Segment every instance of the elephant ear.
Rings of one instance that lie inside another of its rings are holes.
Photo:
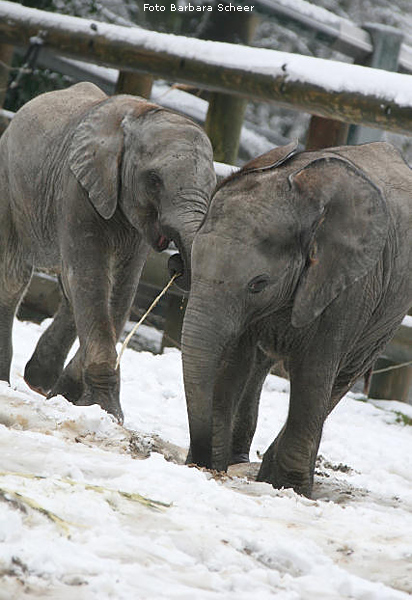
[[[306,234],[307,265],[296,291],[292,313],[292,326],[302,327],[313,321],[341,292],[368,273],[377,262],[385,244],[388,232],[389,220],[386,202],[380,190],[361,170],[345,159],[330,156],[315,160],[289,178],[290,182],[295,192],[298,211],[301,215],[302,225],[302,239]]]
[[[268,152],[253,159],[244,165],[240,170],[236,171],[218,183],[214,191],[214,195],[223,187],[232,181],[237,180],[244,175],[256,172],[259,172],[277,168],[286,162],[296,154],[298,150],[298,140],[295,140],[285,146],[276,147]]]
[[[244,165],[241,170],[242,173],[247,173],[259,171],[263,171],[276,168],[280,166],[297,153],[298,149],[298,140],[296,139],[284,146],[279,146],[272,149],[264,154],[253,159]]]
[[[72,139],[69,155],[69,167],[82,187],[87,191],[90,201],[101,216],[106,219],[111,218],[115,212],[121,183],[120,178],[120,169],[124,146],[124,134],[122,123],[126,116],[130,114],[137,117],[146,112],[158,107],[142,99],[126,95],[113,97],[100,103],[89,111],[75,129]]]

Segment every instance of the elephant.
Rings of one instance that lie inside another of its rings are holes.
[[[190,257],[193,238],[203,219],[216,183],[211,143],[203,129],[188,118],[138,97],[126,94],[109,97],[94,84],[82,82],[64,90],[45,93],[25,104],[16,114],[0,141],[0,379],[9,381],[12,355],[12,325],[16,309],[29,283],[34,268],[57,274],[62,288],[62,303],[50,327],[45,331],[25,369],[24,377],[29,386],[45,395],[61,394],[77,405],[98,404],[120,422],[124,419],[119,397],[120,374],[116,364],[116,345],[130,310],[144,263],[150,250],[164,251],[173,240],[182,256],[183,271],[179,287],[187,290],[190,285]],[[64,369],[67,354],[77,336],[80,349]]]
[[[396,149],[383,141],[369,144],[298,152],[294,143],[279,147],[253,160],[218,186],[212,198],[206,218],[195,237],[192,249],[192,283],[182,331],[182,356],[190,435],[188,462],[224,472],[230,464],[249,461],[250,447],[256,428],[260,395],[265,378],[277,361],[284,361],[290,376],[289,410],[285,424],[265,453],[259,469],[258,480],[269,483],[275,488],[292,488],[299,494],[311,497],[315,465],[325,419],[357,379],[369,371],[412,304],[412,172]]]

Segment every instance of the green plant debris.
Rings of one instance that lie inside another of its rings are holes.
[[[398,425],[399,424],[406,426],[412,426],[412,418],[401,411],[392,409],[385,406],[380,406],[373,401],[373,399],[367,399],[367,402],[371,403],[374,407],[380,410],[390,414],[394,414],[396,416],[395,421]],[[356,398],[356,400],[363,400],[360,398]]]
[[[166,508],[169,508],[173,505],[170,503],[166,503],[148,498],[137,493],[123,491],[98,485],[79,482],[69,478],[60,478],[52,480],[56,483],[69,485],[78,487],[79,486],[86,490],[102,493],[118,494],[129,501],[136,502],[144,506],[153,510],[162,510]],[[44,476],[28,473],[10,472],[0,472],[0,477],[11,476],[28,479],[43,480],[47,479],[49,481],[51,479]]]
[[[369,398],[365,395],[364,394],[360,394],[353,397],[354,400],[360,402],[367,403],[369,402]]]
[[[35,500],[24,495],[19,492],[4,487],[0,487],[0,496],[6,500],[12,502],[22,510],[26,506],[44,515],[61,528],[68,538],[70,534],[70,529],[69,525],[75,525],[66,521],[51,511],[42,506]]]
[[[125,498],[131,501],[140,503],[142,505],[154,510],[160,510],[164,508],[168,508],[172,505],[169,503],[165,503],[147,498],[137,493],[126,492],[121,490],[116,490],[111,488],[107,488],[103,486],[94,485],[90,484],[79,484],[84,486],[85,489],[95,491],[101,493],[116,493]],[[61,480],[66,481],[71,484],[71,480]],[[79,485],[78,482],[73,482],[74,485]]]
[[[396,422],[403,425],[408,426],[412,426],[412,418],[406,415],[400,411],[392,411],[396,416]]]

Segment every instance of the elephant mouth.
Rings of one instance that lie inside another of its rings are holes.
[[[172,240],[180,252],[169,257],[168,265],[168,269],[170,277],[179,274],[179,278],[175,282],[178,288],[184,292],[188,291],[190,287],[190,273],[187,268],[186,261],[184,257],[184,252],[180,236],[175,230],[167,226],[160,227],[160,223],[156,222],[154,230],[154,242],[152,242],[152,246],[157,252],[161,252],[167,249]]]
[[[161,252],[167,249],[170,243],[170,239],[165,236],[162,234],[160,234],[157,239],[155,243],[154,249],[159,252]]]
[[[160,225],[159,220],[156,220],[153,225],[150,237],[151,237],[151,244],[153,248],[156,252],[161,252],[167,249],[170,243],[171,239],[165,233],[162,229]]]

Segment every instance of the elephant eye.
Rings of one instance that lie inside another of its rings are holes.
[[[253,278],[248,284],[248,291],[251,293],[258,293],[260,292],[268,286],[270,282],[270,279],[268,275],[264,274],[263,274]]]
[[[149,171],[147,175],[148,184],[154,189],[158,189],[162,185],[162,181],[159,175],[154,171]]]

